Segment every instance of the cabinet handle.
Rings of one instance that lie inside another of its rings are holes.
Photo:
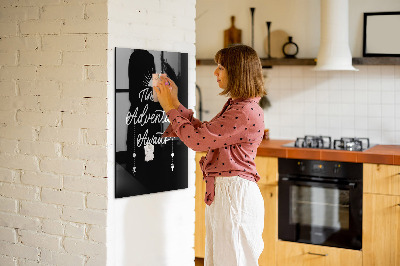
[[[397,204],[397,206],[400,206],[400,204]]]
[[[308,252],[308,254],[313,255],[324,256],[328,256],[328,254],[322,254],[318,253]]]

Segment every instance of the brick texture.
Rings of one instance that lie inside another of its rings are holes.
[[[0,5],[0,191],[0,265],[94,265],[107,265],[105,241],[107,205],[107,181],[104,167],[107,163],[106,121],[107,111],[107,79],[108,17],[107,0],[81,0],[77,1],[55,0],[1,0]],[[82,182],[81,186],[72,182]]]

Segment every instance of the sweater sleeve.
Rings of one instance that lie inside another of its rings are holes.
[[[247,126],[249,120],[247,115],[244,111],[232,108],[226,110],[222,115],[209,122],[204,122],[197,126],[188,119],[182,116],[177,109],[172,109],[167,112],[167,116],[171,123],[172,128],[174,132],[186,146],[195,151],[203,151],[209,149],[213,149],[231,145],[236,143],[245,142],[245,134],[248,129]]]
[[[180,104],[177,109],[179,114],[183,117],[189,120],[195,128],[196,128],[201,125],[202,122],[198,119],[194,117],[193,116],[193,110],[185,108],[182,104]],[[165,131],[162,136],[163,137],[178,137],[175,133],[173,129],[171,124],[170,124]]]

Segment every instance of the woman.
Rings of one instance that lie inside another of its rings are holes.
[[[168,78],[163,79],[160,85],[155,89],[160,103],[169,118],[170,124],[164,133],[162,137],[178,137],[190,148],[196,151],[208,151],[207,155],[200,160],[200,165],[206,185],[205,203],[207,204],[205,213],[206,225],[206,238],[205,265],[226,266],[237,266],[258,265],[258,259],[264,247],[262,236],[264,224],[264,204],[262,196],[256,182],[260,179],[254,161],[258,147],[263,139],[264,129],[264,117],[262,108],[258,104],[260,98],[266,94],[263,84],[262,68],[259,58],[253,49],[244,45],[235,45],[218,51],[215,56],[215,61],[218,65],[214,73],[220,88],[224,90],[218,94],[230,96],[223,108],[210,122],[203,122],[193,117],[193,111],[187,109],[180,104],[177,98],[177,89],[174,83]],[[171,91],[169,85],[173,86]]]

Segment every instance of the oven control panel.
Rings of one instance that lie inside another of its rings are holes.
[[[310,160],[298,159],[291,159],[279,158],[278,163],[278,170],[279,174],[283,174],[295,176],[297,175],[335,178],[347,178],[362,179],[362,164],[360,163],[339,162],[335,161]]]

